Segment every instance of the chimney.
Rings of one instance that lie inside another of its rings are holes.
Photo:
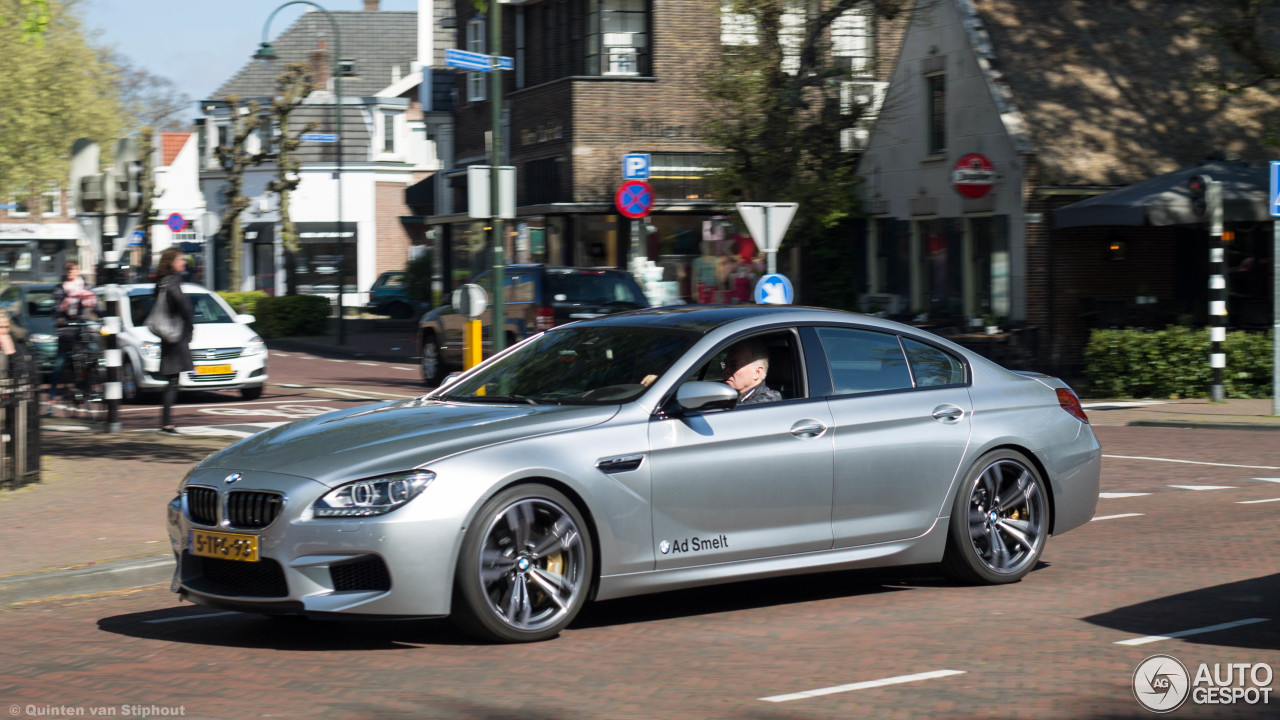
[[[320,40],[316,49],[310,51],[308,59],[311,82],[317,90],[328,90],[331,65],[325,40]]]
[[[367,12],[375,12],[379,11],[379,0],[364,0],[364,10]]]

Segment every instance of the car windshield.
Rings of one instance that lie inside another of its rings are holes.
[[[51,292],[45,292],[28,292],[26,296],[27,310],[26,314],[30,317],[53,317],[55,308],[55,302]]]
[[[579,270],[567,271],[547,270],[545,277],[545,295],[553,302],[586,303],[621,303],[640,307],[646,304],[644,298],[637,292],[637,288],[622,275],[600,271]]]
[[[229,323],[233,320],[222,307],[210,294],[205,292],[187,291],[186,294],[192,306],[195,324]],[[134,327],[145,326],[146,319],[155,301],[155,294],[151,290],[144,294],[133,294],[129,295],[130,307],[130,313]]]
[[[699,336],[688,332],[652,328],[587,326],[566,328],[541,334],[474,375],[440,389],[434,399],[474,402],[585,405],[618,404],[635,400],[664,373],[692,346]]]

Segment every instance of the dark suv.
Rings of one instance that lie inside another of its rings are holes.
[[[650,306],[640,288],[630,274],[619,270],[554,267],[539,265],[512,265],[505,268],[504,296],[507,346],[550,328],[566,323]],[[423,381],[429,386],[435,387],[447,371],[461,370],[463,359],[463,328],[468,318],[448,304],[426,314],[419,323],[418,342]],[[488,307],[481,316],[483,352],[486,357],[490,354],[493,311]],[[484,288],[491,303],[493,294],[491,273],[484,272],[471,281]]]

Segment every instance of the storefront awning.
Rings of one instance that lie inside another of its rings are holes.
[[[1108,225],[1141,226],[1195,225],[1206,221],[1192,211],[1188,181],[1194,175],[1206,175],[1222,184],[1224,222],[1270,221],[1268,168],[1252,167],[1240,163],[1221,161],[1211,161],[1198,165],[1184,168],[1072,204],[1052,212],[1054,229]]]

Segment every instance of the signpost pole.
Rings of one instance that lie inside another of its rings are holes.
[[[491,337],[492,354],[500,353],[505,348],[505,272],[503,220],[500,216],[500,176],[502,141],[501,115],[502,107],[502,74],[500,70],[500,62],[502,33],[501,22],[501,2],[489,2],[490,16],[491,108],[490,199],[493,252],[493,301]]]
[[[764,219],[764,234],[763,243],[766,248],[767,270],[767,274],[775,274],[777,271],[776,248],[770,235],[770,217],[771,207],[766,205],[763,209]]]
[[[1273,392],[1272,415],[1280,415],[1280,161],[1271,161],[1270,166],[1270,212],[1273,222],[1273,246],[1272,263],[1273,285]]]

